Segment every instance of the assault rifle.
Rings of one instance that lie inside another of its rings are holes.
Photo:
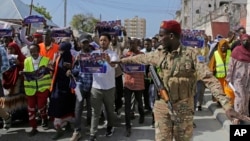
[[[167,104],[170,111],[169,112],[170,116],[171,114],[171,120],[174,121],[176,120],[176,114],[174,110],[173,111],[173,107],[170,99],[169,93],[166,88],[165,88],[163,83],[156,71],[154,67],[155,66],[149,66],[149,70],[151,75],[151,77],[155,85],[157,91],[160,98],[164,100]]]

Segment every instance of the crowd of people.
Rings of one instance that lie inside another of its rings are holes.
[[[223,37],[218,35],[214,41],[209,40],[208,36],[205,36],[205,42],[204,47],[199,49],[200,53],[206,58],[205,61],[208,65],[209,69],[213,74],[219,81],[226,96],[230,98],[230,102],[233,106],[236,111],[249,117],[249,110],[250,99],[244,96],[248,95],[246,90],[243,90],[243,87],[247,89],[249,80],[247,76],[248,69],[247,65],[249,62],[247,55],[249,52],[249,46],[247,45],[249,42],[249,36],[246,32],[245,28],[241,27],[236,31],[231,31],[228,33],[228,37]],[[201,106],[203,102],[204,93],[206,88],[203,81],[197,80],[197,87],[195,99],[196,106],[198,111],[202,110]],[[240,124],[240,120],[234,119],[232,124]],[[214,101],[217,101],[216,98],[212,97]],[[240,78],[242,80],[237,80],[236,78]],[[239,62],[233,62],[237,60]],[[218,107],[220,104],[218,101]],[[244,76],[244,71],[246,73]],[[237,65],[237,70],[236,68]]]
[[[98,132],[97,128],[101,118],[105,118],[107,122],[106,136],[113,136],[116,117],[120,118],[124,105],[125,117],[125,131],[128,138],[131,134],[131,122],[135,117],[135,107],[137,103],[139,115],[139,124],[143,124],[147,113],[152,113],[152,128],[155,128],[156,140],[188,140],[192,137],[194,124],[193,120],[194,112],[202,110],[204,93],[206,88],[210,88],[215,100],[224,107],[233,124],[242,124],[244,120],[250,120],[245,116],[249,116],[249,97],[248,92],[249,86],[250,38],[241,27],[238,32],[233,31],[225,38],[218,36],[213,42],[210,36],[204,34],[204,46],[200,48],[194,47],[183,47],[180,42],[181,28],[179,23],[175,21],[163,21],[160,27],[159,34],[152,38],[141,39],[127,36],[126,28],[121,28],[123,41],[119,40],[118,35],[111,35],[105,32],[96,34],[92,37],[88,35],[81,35],[76,38],[65,37],[57,41],[51,36],[52,31],[45,27],[43,33],[34,33],[32,37],[25,37],[26,27],[22,27],[19,38],[14,38],[5,35],[2,39],[0,63],[1,68],[0,73],[1,82],[0,87],[0,115],[3,119],[4,129],[9,129],[15,116],[22,115],[16,111],[24,111],[23,115],[29,122],[31,129],[27,135],[33,136],[40,132],[37,129],[37,117],[41,118],[41,125],[44,130],[49,129],[49,122],[52,121],[56,132],[52,139],[59,139],[66,131],[70,129],[73,123],[74,131],[70,140],[76,141],[81,138],[82,115],[84,108],[84,101],[87,109],[86,120],[86,126],[90,125],[90,141],[96,140]],[[81,54],[99,54],[104,53],[103,59],[105,59],[106,73],[84,73],[81,69]],[[173,107],[180,121],[172,121],[170,112],[165,102],[159,96],[148,69],[150,65],[154,66],[169,94]],[[127,64],[145,64],[145,70],[131,71],[123,71]],[[30,77],[30,75],[39,75],[34,72],[42,68],[48,69],[37,77]]]

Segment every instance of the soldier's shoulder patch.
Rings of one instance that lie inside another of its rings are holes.
[[[205,61],[205,57],[201,55],[198,55],[197,57],[197,61],[201,63],[204,63]]]

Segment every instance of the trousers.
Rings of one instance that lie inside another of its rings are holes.
[[[97,128],[99,123],[99,118],[101,114],[102,108],[103,103],[105,107],[105,111],[107,112],[107,122],[108,120],[107,126],[114,126],[115,117],[114,112],[115,91],[115,87],[107,90],[92,88],[91,91],[91,98],[92,116],[91,123],[90,134],[91,136],[95,136],[97,132]]]
[[[154,107],[155,127],[155,140],[158,141],[173,141],[174,138],[175,140],[176,141],[190,141],[192,137],[193,133],[193,118],[194,114],[193,107],[193,98],[187,98],[189,99],[182,100],[178,102],[173,104],[174,111],[175,111],[177,115],[175,118],[179,120],[171,120],[171,116],[169,112],[170,111],[166,103],[162,100],[156,100],[155,103]]]
[[[37,125],[35,117],[36,113],[36,109],[37,107],[39,111],[42,119],[47,120],[48,116],[47,111],[47,99],[49,95],[49,90],[47,90],[43,92],[36,92],[36,94],[32,96],[27,96],[28,106],[29,119],[29,123],[32,128],[37,128]]]

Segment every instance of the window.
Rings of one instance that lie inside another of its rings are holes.
[[[219,7],[226,5],[230,4],[229,3],[229,2],[222,1],[219,3]]]

